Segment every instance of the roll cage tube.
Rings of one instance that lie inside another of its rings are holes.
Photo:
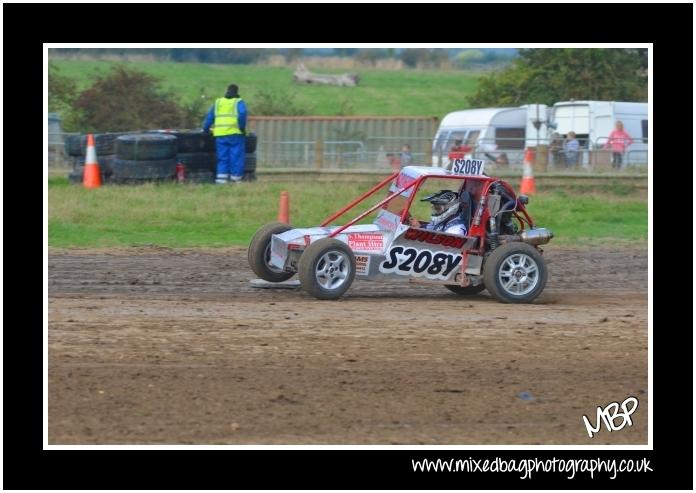
[[[386,204],[405,191],[413,187],[422,179],[422,177],[412,181],[404,187],[394,192],[378,203],[369,209],[329,234],[329,238],[333,238],[344,230],[382,206]],[[345,209],[347,211],[355,205],[365,199],[365,198],[384,186],[382,183],[376,189],[372,190],[369,194],[357,201],[349,207]],[[326,224],[322,224],[323,227]]]
[[[372,188],[328,218],[323,221],[320,225],[321,228],[327,225],[332,221],[339,217],[363,201],[367,198],[375,193],[381,189],[386,185],[396,178],[401,172],[396,172],[394,173]]]

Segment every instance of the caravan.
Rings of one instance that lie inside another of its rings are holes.
[[[531,104],[518,107],[473,109],[453,112],[446,115],[442,120],[432,144],[432,166],[449,167],[448,155],[457,140],[461,140],[467,153],[465,157],[495,160],[499,162],[503,158],[508,164],[522,164],[525,148],[551,144],[555,131],[564,139],[571,130],[575,133],[580,144],[581,156],[580,164],[587,165],[592,162],[592,151],[602,150],[617,120],[624,122],[624,128],[635,142],[628,149],[624,160],[627,165],[647,163],[648,123],[648,103],[597,101],[570,101],[556,102],[551,108],[541,104]]]
[[[548,132],[547,125],[549,114],[547,106],[539,103],[517,107],[473,109],[453,112],[446,115],[442,120],[433,142],[432,153],[432,166],[448,167],[449,163],[448,155],[457,140],[461,140],[463,145],[468,149],[467,157],[494,159],[504,157],[510,162],[522,162],[525,147],[548,143]]]
[[[633,138],[634,142],[627,150],[625,160],[627,165],[647,163],[648,135],[648,103],[601,101],[565,101],[555,103],[551,110],[551,128],[555,127],[554,131],[565,137],[570,130],[575,133],[582,149],[586,151],[593,151],[603,149],[608,140],[608,136],[614,128],[616,121],[623,121],[625,131]],[[582,162],[587,165],[587,158]],[[585,152],[584,157],[589,153]]]

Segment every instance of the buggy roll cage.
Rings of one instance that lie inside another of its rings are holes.
[[[500,184],[503,188],[514,200],[513,208],[509,211],[497,211],[499,212],[511,212],[519,222],[523,231],[526,223],[530,228],[534,228],[534,224],[524,205],[516,196],[514,192],[507,184],[496,178],[488,177],[481,178],[476,176],[460,175],[424,174],[407,183],[367,210],[333,231],[328,236],[332,238],[379,208],[381,208],[395,198],[399,196],[405,191],[413,188],[417,192],[422,182],[429,178],[448,179],[455,180],[474,179],[484,181],[484,186],[481,192],[481,197],[472,221],[472,226],[468,236],[474,236],[485,237],[486,231],[485,226],[489,216],[487,208],[483,207],[491,186],[496,183]],[[319,226],[324,227],[388,185],[399,176],[402,172],[395,172],[332,215],[325,219]],[[400,222],[404,224],[416,193],[411,193],[406,204],[401,213]]]

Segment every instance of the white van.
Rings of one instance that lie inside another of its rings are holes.
[[[453,112],[446,115],[442,120],[434,139],[432,149],[432,166],[447,167],[449,163],[448,155],[456,139],[461,139],[465,145],[472,147],[471,157],[484,158],[498,157],[505,152],[510,162],[522,162],[525,147],[548,143],[548,132],[547,125],[549,113],[546,105],[532,104],[518,107],[473,109]]]
[[[582,149],[592,150],[602,149],[607,142],[609,134],[615,127],[615,123],[618,119],[623,122],[625,131],[633,138],[634,142],[628,149],[625,158],[626,164],[647,163],[648,133],[648,103],[603,101],[565,101],[553,104],[551,115],[551,125],[556,127],[554,131],[565,137],[569,131],[574,131]]]

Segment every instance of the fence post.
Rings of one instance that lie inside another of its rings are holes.
[[[324,155],[323,154],[323,140],[316,140],[315,143],[315,169],[321,169],[323,166]]]
[[[424,143],[424,149],[425,161],[424,165],[427,166],[432,166],[432,143],[426,140]]]

